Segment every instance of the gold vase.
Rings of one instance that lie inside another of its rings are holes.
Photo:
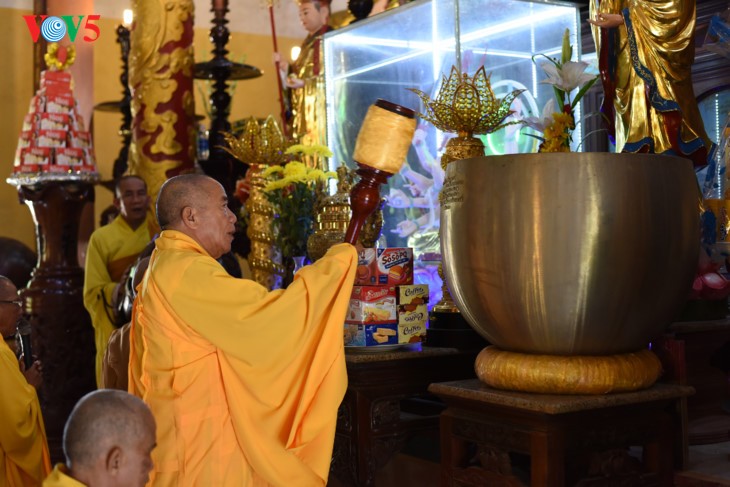
[[[307,240],[307,252],[310,259],[313,263],[323,256],[331,246],[344,241],[345,234],[351,217],[349,194],[352,184],[353,174],[344,165],[337,169],[338,183],[337,192],[333,195],[324,197],[317,205],[314,231]]]

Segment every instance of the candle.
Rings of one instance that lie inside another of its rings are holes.
[[[125,9],[123,12],[123,25],[126,27],[130,27],[132,23],[133,19],[133,11],[130,9]]]

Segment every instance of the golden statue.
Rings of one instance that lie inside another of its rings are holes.
[[[624,0],[599,0],[590,4],[590,19],[604,87],[605,98],[602,109],[611,120],[615,118],[615,138],[616,152],[642,152],[675,154],[692,160],[695,166],[706,166],[712,143],[706,134],[696,103],[691,80],[691,68],[694,58],[694,44],[696,0],[654,0],[647,2]]]
[[[307,30],[308,34],[301,46],[300,54],[290,67],[285,83],[290,92],[291,113],[291,122],[290,135],[296,144],[326,146],[326,123],[322,35],[333,29],[328,25],[329,15],[329,0],[297,0],[299,7],[299,16],[302,26]],[[327,162],[322,158],[312,157],[302,161],[309,166],[328,171],[328,167],[321,166]]]

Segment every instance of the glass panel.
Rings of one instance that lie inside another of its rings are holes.
[[[327,34],[324,39],[328,145],[333,150],[332,169],[343,163],[355,168],[352,156],[357,135],[368,107],[379,97],[423,112],[421,101],[407,88],[418,88],[433,97],[457,60],[457,45],[463,71],[472,76],[480,65],[484,64],[495,92],[500,98],[516,88],[527,90],[514,103],[517,118],[537,115],[553,93],[551,86],[539,83],[546,75],[531,59],[537,54],[559,55],[565,28],[571,29],[573,45],[579,55],[578,7],[574,4],[509,0],[418,0]],[[420,121],[404,170],[392,177],[381,193],[388,198],[383,210],[384,222],[380,246],[397,247],[413,247],[415,260],[415,282],[429,284],[431,289],[430,307],[441,298],[441,281],[437,273],[440,251],[438,235],[440,210],[437,197],[445,177],[439,163],[446,141],[454,135],[442,133],[429,124]],[[487,154],[535,152],[538,142],[515,125],[483,138]],[[577,129],[573,139],[580,142],[581,134]]]

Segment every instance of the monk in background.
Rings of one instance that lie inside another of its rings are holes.
[[[41,363],[36,360],[28,371],[3,339],[0,345],[0,486],[15,487],[28,487],[39,486],[50,470],[50,458],[41,410],[36,390],[42,383]],[[22,314],[22,302],[19,297],[15,285],[6,276],[0,276],[0,330],[5,338],[16,334],[16,326]]]
[[[142,487],[147,483],[152,466],[151,453],[155,446],[155,422],[149,408],[138,398],[124,391],[101,390],[92,392],[81,398],[71,412],[64,428],[63,449],[67,464],[57,464],[51,474],[43,483],[43,487]]]
[[[102,360],[112,331],[125,323],[115,317],[118,302],[121,298],[126,274],[140,253],[151,240],[155,232],[155,221],[148,221],[149,198],[146,183],[139,176],[124,176],[116,183],[114,204],[121,213],[109,224],[94,231],[90,238],[86,257],[83,295],[84,305],[90,316],[95,334],[97,387],[103,387]]]
[[[347,386],[343,339],[343,325],[357,263],[356,249],[348,244],[334,245],[322,259],[298,272],[293,283],[285,290],[270,291],[253,281],[231,277],[215,259],[229,250],[234,235],[236,218],[228,209],[226,193],[220,184],[206,176],[189,174],[175,177],[163,184],[157,202],[157,216],[162,229],[135,302],[130,335],[129,391],[141,397],[150,407],[157,421],[158,432],[151,486],[251,486],[255,485],[292,486],[326,486],[333,446],[337,412]]]

